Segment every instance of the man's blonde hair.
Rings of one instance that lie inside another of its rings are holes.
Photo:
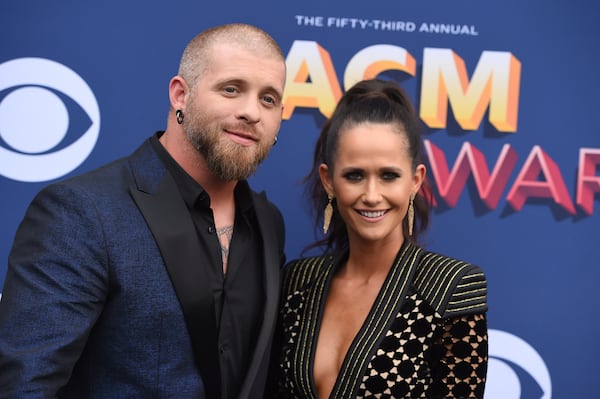
[[[192,89],[210,61],[210,52],[217,46],[225,44],[230,44],[242,47],[255,53],[264,55],[266,57],[272,57],[279,58],[285,63],[284,56],[279,46],[273,38],[267,33],[261,29],[255,26],[241,23],[222,25],[207,29],[196,36],[189,42],[184,51],[180,62],[178,74],[184,79]]]

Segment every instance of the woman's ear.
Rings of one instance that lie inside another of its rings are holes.
[[[322,163],[319,167],[319,174],[321,182],[324,188],[327,193],[332,195],[334,194],[333,190],[333,186],[330,174],[329,167],[324,163]]]
[[[416,166],[415,172],[413,178],[413,193],[418,193],[425,179],[426,173],[426,168],[424,164],[420,164]]]

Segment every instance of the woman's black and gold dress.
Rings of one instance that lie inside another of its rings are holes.
[[[479,267],[441,255],[426,251],[406,241],[400,250],[364,323],[348,350],[330,398],[348,399],[353,398],[483,398],[488,356],[486,315],[487,308],[485,275]],[[317,398],[313,378],[313,361],[325,299],[333,275],[348,253],[335,256],[312,257],[290,262],[285,270],[281,311],[272,372],[275,378],[276,398]]]

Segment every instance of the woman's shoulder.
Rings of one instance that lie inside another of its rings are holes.
[[[438,313],[445,317],[449,317],[472,313],[482,313],[487,311],[487,283],[485,274],[481,267],[462,260],[437,253],[424,251],[415,276],[414,283],[419,292]]]
[[[314,279],[332,265],[333,257],[328,255],[317,256],[305,257],[292,260],[284,266],[283,273],[284,289],[287,291],[294,291],[300,287],[314,280]]]

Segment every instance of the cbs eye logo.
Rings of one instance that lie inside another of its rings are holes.
[[[50,180],[63,176],[78,167],[89,155],[93,149],[98,138],[100,126],[100,114],[98,105],[92,90],[78,74],[63,65],[51,60],[39,58],[19,58],[0,64],[0,175],[12,179],[25,182],[38,182]],[[71,132],[69,128],[72,121],[67,105],[72,103],[87,115],[86,124],[88,129],[82,134]]]
[[[521,338],[501,330],[489,330],[489,357],[487,377],[484,399],[515,399],[528,398],[551,399],[552,395],[552,385],[549,372],[543,359],[535,349]]]

